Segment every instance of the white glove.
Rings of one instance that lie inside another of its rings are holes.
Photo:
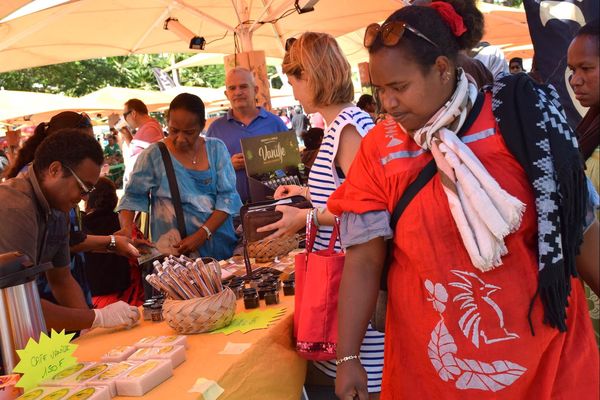
[[[127,303],[122,301],[117,302],[109,305],[101,309],[94,309],[95,317],[92,328],[100,327],[104,328],[127,327],[134,325],[140,318],[140,314],[137,307],[131,306]]]

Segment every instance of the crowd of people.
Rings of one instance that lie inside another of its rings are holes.
[[[282,219],[257,229],[273,239],[294,235],[311,221],[317,226],[315,250],[326,249],[337,223],[341,235],[334,248],[346,254],[338,302],[339,330],[336,360],[310,363],[306,382],[326,382],[340,399],[595,399],[599,398],[598,315],[599,274],[600,62],[598,21],[589,22],[576,34],[566,55],[571,72],[569,83],[578,102],[589,109],[579,126],[568,126],[557,92],[527,74],[521,58],[490,62],[495,51],[481,42],[485,21],[473,2],[420,0],[391,14],[383,24],[373,23],[365,28],[364,45],[368,51],[373,95],[364,94],[355,105],[350,66],[332,35],[310,31],[288,41],[282,67],[300,105],[290,115],[256,106],[257,85],[251,71],[238,67],[227,71],[224,91],[232,107],[206,129],[205,103],[188,92],[175,96],[166,113],[166,132],[140,99],[125,102],[122,114],[109,117],[110,139],[104,150],[93,137],[89,116],[67,110],[40,124],[7,165],[0,188],[0,252],[21,251],[36,263],[51,262],[53,267],[37,280],[47,327],[74,331],[134,325],[140,317],[137,307],[144,298],[137,258],[154,247],[161,254],[183,254],[228,259],[240,243],[238,211],[251,200],[240,138],[293,130],[304,149],[300,157],[309,170],[307,186],[282,185],[274,192],[275,199],[298,195],[311,201],[312,209],[278,206]],[[123,194],[119,200],[115,183],[100,174],[106,157],[121,157],[125,165]],[[370,323],[383,275],[388,285],[385,334],[374,329]],[[391,221],[400,199],[426,169],[433,171],[406,207],[396,225]],[[150,241],[141,233],[137,215],[148,214]],[[587,306],[596,309],[593,327]]]

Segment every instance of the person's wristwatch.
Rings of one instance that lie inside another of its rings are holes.
[[[114,235],[110,235],[110,241],[108,245],[107,246],[107,251],[111,252],[115,252],[117,248],[116,243],[116,239]]]

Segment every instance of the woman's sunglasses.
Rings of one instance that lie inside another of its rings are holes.
[[[366,29],[363,44],[367,49],[371,47],[379,34],[381,38],[383,45],[388,47],[397,45],[407,30],[438,48],[440,47],[434,42],[416,29],[401,21],[389,21],[380,26],[380,25],[376,23],[370,24]]]
[[[294,43],[295,41],[296,43],[297,38],[291,37],[287,39],[285,43],[285,51],[288,52]]]

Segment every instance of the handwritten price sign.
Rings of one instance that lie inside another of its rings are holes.
[[[50,337],[43,333],[40,336],[39,343],[31,338],[24,349],[16,351],[20,358],[20,362],[15,366],[14,371],[23,374],[16,386],[28,390],[36,386],[41,382],[50,378],[60,371],[77,363],[73,353],[77,346],[69,342],[75,334],[65,334],[64,330],[59,333],[52,330]]]

